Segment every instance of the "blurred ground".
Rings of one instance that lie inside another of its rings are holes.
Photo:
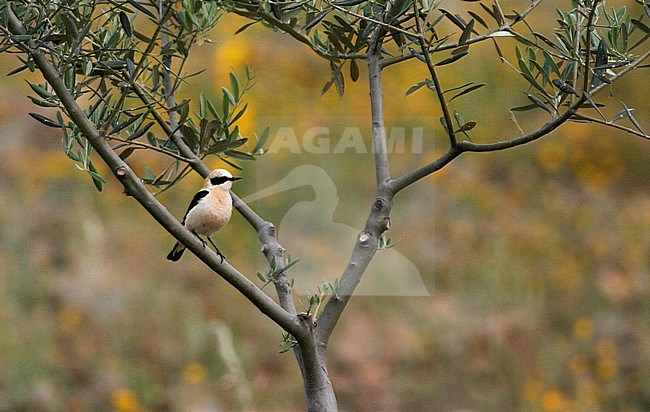
[[[415,265],[430,296],[355,297],[330,344],[330,369],[342,410],[472,410],[481,411],[650,410],[650,193],[648,189],[650,146],[641,139],[601,128],[572,124],[532,145],[499,154],[465,155],[450,166],[398,196],[389,237],[401,240],[394,249]],[[219,278],[208,272],[190,254],[174,265],[163,259],[174,241],[110,180],[103,193],[97,193],[87,176],[77,171],[60,150],[60,135],[30,119],[26,112],[38,110],[24,97],[29,87],[17,78],[0,77],[0,137],[0,410],[302,410],[304,403],[301,380],[292,354],[278,354],[281,332]],[[310,154],[301,144],[298,155],[283,148],[247,165],[236,191],[245,197],[278,182],[300,164],[320,167],[333,182],[338,198],[330,223],[360,229],[373,197],[372,155],[355,150],[333,153],[346,127],[358,127],[369,146],[367,88],[349,84],[342,100],[331,92],[319,98],[329,67],[289,40],[261,29],[232,37],[240,21],[228,20],[200,53],[211,60],[212,69],[184,92],[218,92],[230,67],[240,70],[247,61],[258,75],[258,83],[250,94],[251,111],[242,121],[245,134],[269,125],[294,128],[299,140],[310,127],[330,127],[331,151]],[[451,65],[442,73],[444,85],[461,84],[464,75],[475,75],[490,85],[455,103],[465,118],[480,121],[474,136],[485,142],[518,134],[505,109],[525,102],[506,67],[498,63],[491,48],[480,46],[463,66]],[[390,68],[385,74],[387,123],[406,127],[408,140],[413,127],[424,127],[424,150],[393,155],[395,175],[435,158],[446,142],[437,135],[439,111],[424,89],[404,99],[404,92],[425,75],[406,66]],[[265,267],[254,232],[237,214],[226,230],[215,237],[226,257],[252,278]],[[337,263],[348,258],[351,244],[331,241],[326,230],[283,240],[280,226],[280,240],[291,251],[305,243],[321,266],[323,277],[333,280]],[[616,97],[599,96],[616,113],[622,100],[636,108],[640,122],[648,126],[648,101],[640,85],[648,75],[637,72],[615,87]],[[263,216],[279,223],[297,202],[314,200],[320,189],[297,186],[255,205]],[[200,180],[193,176],[160,199],[180,217]],[[303,290],[317,287],[312,280],[301,283],[300,264],[292,271]],[[16,62],[3,55],[0,72],[8,73]],[[542,115],[524,114],[519,123],[544,121]]]

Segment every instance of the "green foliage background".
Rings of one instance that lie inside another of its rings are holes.
[[[417,265],[432,297],[355,297],[331,344],[330,369],[342,410],[649,410],[650,402],[650,284],[650,148],[642,139],[594,126],[571,124],[531,145],[501,153],[465,155],[440,172],[399,195],[389,236],[402,241],[395,247]],[[165,410],[211,409],[301,410],[304,403],[300,375],[291,354],[278,354],[281,332],[220,279],[210,274],[190,255],[174,266],[163,259],[173,240],[111,181],[101,195],[61,152],[60,135],[29,118],[28,85],[13,78],[0,77],[0,228],[0,410]],[[366,86],[348,84],[343,99],[332,92],[318,97],[331,72],[328,66],[290,39],[255,26],[235,37],[233,33],[244,21],[229,16],[192,60],[197,69],[208,61],[210,69],[182,91],[194,96],[220,93],[231,67],[241,71],[247,62],[257,74],[257,85],[249,92],[250,109],[242,120],[243,134],[264,129],[261,118],[292,119],[287,126],[308,127],[315,118],[369,117]],[[243,196],[283,177],[296,163],[326,164],[341,197],[334,220],[359,228],[374,193],[370,155],[268,154],[247,166],[236,192]],[[471,73],[489,86],[457,101],[466,119],[479,120],[474,136],[516,136],[506,108],[526,103],[525,96],[512,91],[525,88],[486,43],[460,63],[440,69],[444,84],[460,83],[461,74]],[[425,76],[405,65],[386,70],[384,95],[388,120],[406,118],[430,119],[439,130],[439,111],[424,89],[404,98],[406,90]],[[254,232],[238,215],[217,238],[222,252],[252,278],[265,267]],[[621,98],[637,103],[637,119],[648,125],[648,102],[642,86],[648,80],[643,68],[616,85],[616,97],[603,99],[618,112]],[[201,181],[194,175],[160,198],[179,216]],[[298,189],[260,206],[261,216],[278,221],[295,201],[310,195]],[[394,156],[397,173],[435,159],[435,147],[431,153]],[[341,245],[339,250],[314,251],[345,260],[352,245]],[[554,18],[551,3],[534,15],[539,22]],[[17,63],[3,54],[0,72],[9,72]],[[524,114],[519,122],[542,122],[543,114]],[[144,160],[134,157],[136,169],[144,170]]]

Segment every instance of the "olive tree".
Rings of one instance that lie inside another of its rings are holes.
[[[506,9],[498,0],[466,0],[460,12],[448,10],[443,2],[431,0],[308,0],[294,1],[214,0],[13,0],[1,2],[1,51],[14,54],[20,62],[10,76],[25,70],[41,73],[43,81],[30,84],[33,104],[56,109],[56,116],[29,113],[39,123],[62,130],[64,152],[101,190],[106,181],[95,165],[98,160],[106,164],[121,185],[160,225],[196,255],[211,270],[223,278],[284,331],[283,349],[293,350],[303,378],[308,410],[314,411],[337,410],[337,401],[326,365],[328,341],[377,250],[389,246],[384,233],[390,228],[390,214],[396,194],[438,171],[464,153],[502,151],[540,139],[569,121],[590,123],[597,127],[614,128],[644,139],[650,138],[625,102],[618,112],[607,117],[596,99],[629,72],[642,67],[648,53],[650,5],[641,0],[611,5],[602,0],[563,1],[555,22],[539,29],[529,24],[529,17],[546,4],[541,0],[520,2],[515,10]],[[218,99],[202,94],[197,102],[183,97],[181,86],[200,74],[185,71],[193,46],[202,44],[224,13],[234,13],[250,20],[240,31],[256,23],[286,34],[310,49],[331,66],[331,77],[322,90],[344,94],[346,79],[360,82],[360,65],[367,66],[376,188],[365,225],[352,246],[347,266],[334,283],[324,282],[317,294],[307,295],[308,309],[298,311],[287,270],[295,265],[277,239],[274,224],[262,218],[233,192],[234,206],[256,232],[270,267],[261,275],[247,277],[196,238],[155,198],[192,172],[205,177],[210,172],[203,159],[215,156],[235,168],[263,153],[269,129],[260,132],[250,144],[236,124],[246,110],[245,95],[254,82],[253,72],[231,73]],[[407,95],[421,89],[430,91],[433,103],[442,114],[439,127],[448,140],[447,150],[435,160],[398,176],[392,173],[384,122],[383,94],[391,93],[402,99],[404,91],[384,90],[381,72],[403,64],[422,65],[428,76],[406,90]],[[494,136],[477,121],[466,121],[453,103],[457,98],[470,99],[484,84],[467,77],[461,85],[451,84],[439,75],[441,66],[454,65],[463,77],[463,60],[478,43],[491,43],[502,62],[528,85],[521,95],[526,104],[511,109],[515,137]],[[168,166],[139,175],[129,166],[129,157],[137,150],[168,158]],[[547,119],[542,125],[526,124],[527,134],[516,119],[517,112],[544,111]],[[273,299],[261,288],[273,283],[278,299]]]

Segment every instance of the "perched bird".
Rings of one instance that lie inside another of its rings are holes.
[[[211,172],[205,180],[203,188],[194,196],[184,217],[182,223],[186,228],[202,240],[199,235],[205,235],[221,258],[222,263],[224,259],[223,255],[212,241],[210,235],[222,229],[227,224],[231,217],[232,209],[232,200],[229,190],[231,189],[233,181],[241,179],[240,177],[233,177],[226,169],[216,169]],[[181,257],[186,248],[182,243],[177,242],[167,256],[167,259],[171,261],[178,261]]]

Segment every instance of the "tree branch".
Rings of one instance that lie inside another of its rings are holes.
[[[627,74],[636,68],[646,59],[650,56],[650,49],[644,53],[636,58],[636,60],[628,65],[623,69],[610,78],[609,78],[612,83],[616,80],[623,76]],[[608,84],[603,82],[596,87],[590,90],[590,96],[593,96],[603,90]]]
[[[417,0],[413,4],[414,8],[416,27],[418,34],[417,38],[428,69],[434,84],[436,94],[440,103],[446,125],[445,130],[449,138],[452,149],[457,146],[457,142],[453,128],[453,125],[448,106],[439,78],[435,70],[425,39],[420,20],[421,19]]]
[[[186,246],[209,267],[239,291],[263,313],[284,329],[300,340],[305,340],[305,331],[296,315],[290,314],[259,289],[256,285],[226,262],[222,263],[220,258],[214,251],[205,247],[201,241],[191,233],[150,193],[131,169],[111,148],[72,96],[55,68],[38,48],[33,41],[29,40],[25,42],[36,65],[59,98],[70,117],[80,129],[98,154],[109,167],[115,176],[123,185],[127,194],[135,198],[161,226]],[[11,8],[7,7],[9,29],[16,35],[22,35],[26,33],[20,20],[16,17]]]
[[[375,153],[375,169],[378,189],[383,186],[390,180],[390,172],[387,148],[383,109],[383,95],[381,75],[381,48],[375,44],[370,44],[368,54],[369,82],[371,106],[373,145]],[[378,28],[373,36],[373,42],[379,41],[379,30]]]
[[[390,183],[391,190],[395,193],[397,193],[408,186],[437,171],[441,169],[463,152],[457,146],[456,148],[452,148],[440,157],[434,161],[411,172],[407,173],[392,181]]]
[[[517,16],[509,22],[499,27],[484,34],[473,37],[464,42],[463,45],[469,45],[490,39],[496,33],[502,31],[509,31],[511,27],[523,20],[529,14],[540,4],[542,0],[534,0],[525,10],[517,14]],[[417,56],[414,52],[409,54],[402,55],[384,59],[382,63],[384,67],[399,63],[406,60],[409,60]],[[455,49],[462,45],[457,42],[439,46],[428,49],[430,53],[448,50]]]
[[[466,141],[459,142],[459,147],[463,152],[467,151],[474,152],[485,152],[502,150],[528,143],[548,134],[571,118],[578,110],[587,99],[586,92],[561,115],[553,120],[546,123],[536,131],[513,139],[492,143],[482,144]]]
[[[634,135],[641,137],[645,139],[650,140],[650,135],[644,133],[634,129],[624,126],[618,124],[613,122],[609,122],[601,119],[589,116],[584,115],[579,113],[576,113],[573,118],[581,120],[585,120],[603,125],[621,130]]]

